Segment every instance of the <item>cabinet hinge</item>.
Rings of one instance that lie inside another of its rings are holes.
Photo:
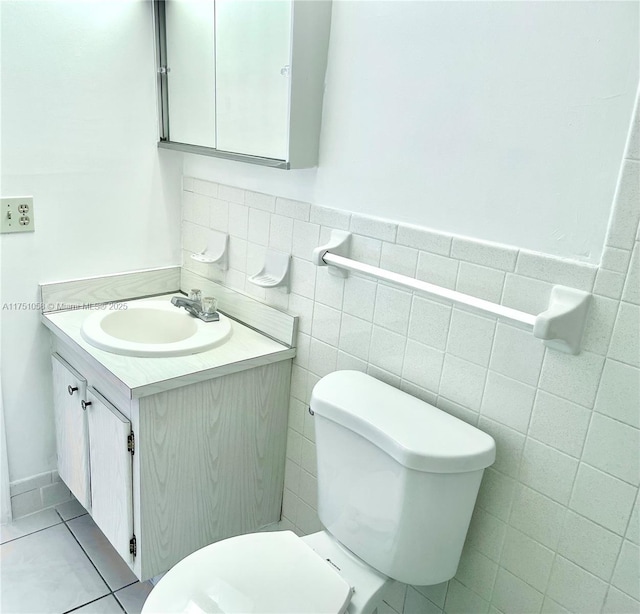
[[[130,548],[129,546],[130,553],[135,559],[137,552],[137,542],[136,537],[134,534],[133,536],[130,540]]]
[[[133,432],[131,432],[127,437],[127,448],[129,452],[133,455],[135,452],[135,437]]]

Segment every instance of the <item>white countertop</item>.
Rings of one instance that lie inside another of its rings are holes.
[[[154,358],[124,356],[97,349],[81,337],[81,328],[84,318],[96,311],[91,309],[75,309],[42,314],[41,320],[59,339],[87,358],[95,360],[117,378],[129,392],[128,398],[137,398],[254,367],[289,359],[295,357],[295,348],[290,348],[232,319],[232,336],[226,343],[207,351],[186,356]],[[137,300],[170,300],[172,295]]]

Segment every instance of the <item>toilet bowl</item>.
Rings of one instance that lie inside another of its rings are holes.
[[[325,530],[300,538],[290,531],[256,533],[228,538],[196,551],[175,565],[159,582],[146,600],[141,614],[175,613],[276,614],[370,614],[379,604],[388,586],[395,580],[408,584],[431,585],[446,581],[455,575],[483,473],[495,458],[495,443],[489,435],[434,407],[362,373],[353,371],[337,371],[322,378],[313,389],[310,407],[314,415],[317,453],[318,515]]]
[[[370,567],[335,541],[329,533],[322,531],[300,538],[290,531],[256,533],[230,538],[201,549],[181,561],[162,577],[145,602],[142,614],[165,614],[183,612],[191,614],[212,613],[316,614],[367,614],[373,611],[391,580]]]

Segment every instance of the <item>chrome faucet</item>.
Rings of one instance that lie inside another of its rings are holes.
[[[173,296],[170,303],[179,308],[183,308],[191,315],[200,319],[205,322],[219,321],[219,315],[217,311],[207,312],[203,310],[201,299],[192,299],[181,296]]]

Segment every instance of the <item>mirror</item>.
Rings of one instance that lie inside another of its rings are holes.
[[[155,0],[161,128],[160,146],[286,168],[299,165],[292,160],[300,138],[295,132],[295,106],[306,104],[311,126],[303,129],[303,133],[317,128],[314,142],[316,159],[330,18],[330,1],[254,0]],[[301,87],[292,83],[296,70],[304,79],[308,92],[300,96]],[[310,156],[305,154],[305,165],[309,165]],[[307,99],[315,95],[314,103]]]

